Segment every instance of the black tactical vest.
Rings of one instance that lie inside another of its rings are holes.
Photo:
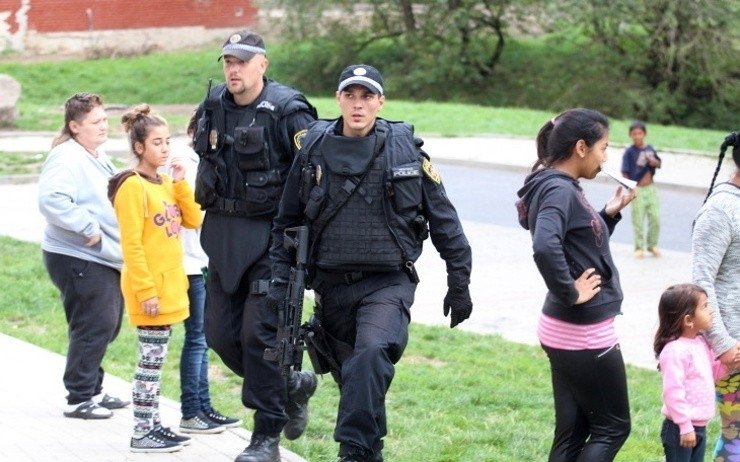
[[[287,86],[267,80],[263,92],[254,104],[241,108],[225,100],[228,92],[224,83],[211,90],[208,97],[203,103],[194,138],[195,151],[201,156],[195,186],[195,198],[204,210],[237,216],[266,218],[271,219],[276,213],[282,191],[284,179],[292,163],[290,134],[285,133],[287,128],[280,122],[282,118],[294,112],[307,109],[315,114],[315,110],[299,92]]]
[[[377,119],[375,134],[362,138],[347,138],[335,134],[336,121],[321,120],[312,125],[303,143],[308,152],[308,164],[304,167],[316,172],[304,212],[312,234],[312,263],[323,270],[379,271],[401,270],[407,263],[416,261],[421,252],[422,242],[426,235],[426,221],[422,214],[422,187],[421,154],[414,141],[412,127],[407,124]]]

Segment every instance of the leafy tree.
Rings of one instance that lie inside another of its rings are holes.
[[[274,0],[261,2],[265,7],[282,9],[285,13],[282,25],[286,34],[291,38],[302,39],[320,37],[332,37],[335,42],[340,41],[356,55],[379,41],[390,40],[404,51],[403,62],[433,64],[444,58],[456,57],[448,65],[460,67],[459,71],[464,74],[472,73],[479,78],[489,77],[499,62],[507,39],[507,15],[512,0],[424,0],[420,1],[402,0],[371,0],[360,3],[349,0],[330,1],[322,0]]]
[[[594,42],[602,44],[620,56],[622,72],[628,78],[637,77],[647,89],[633,102],[637,116],[666,123],[684,123],[705,125],[711,121],[728,117],[736,121],[740,96],[738,85],[740,75],[737,64],[739,36],[737,31],[738,3],[732,0],[575,0],[569,3],[572,10],[581,13],[573,17],[575,24],[582,24],[585,32]]]

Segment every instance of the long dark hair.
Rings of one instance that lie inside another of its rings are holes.
[[[68,98],[64,104],[64,124],[59,133],[53,140],[52,144],[52,148],[74,137],[70,127],[71,121],[81,122],[90,111],[99,106],[103,106],[103,100],[98,94],[83,92],[77,93]]]
[[[714,186],[725,156],[726,151],[729,146],[733,146],[732,157],[737,168],[740,169],[740,132],[731,132],[725,139],[721,145],[719,155],[717,166],[713,175],[709,189],[703,203],[705,203],[713,191]]]
[[[561,160],[567,159],[572,153],[574,147],[579,140],[584,140],[587,146],[591,147],[607,133],[609,128],[609,122],[607,117],[595,110],[583,108],[573,108],[565,111],[552,119],[542,126],[536,138],[538,159],[532,168],[532,172],[543,166],[549,167]]]
[[[706,291],[698,285],[687,283],[670,286],[664,291],[661,297],[658,308],[659,321],[659,325],[654,338],[654,351],[656,359],[659,358],[660,354],[667,343],[680,337],[683,329],[683,321],[686,315],[694,316],[699,299],[699,294],[706,295]]]

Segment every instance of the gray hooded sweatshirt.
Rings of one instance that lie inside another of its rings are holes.
[[[108,180],[117,170],[101,150],[97,159],[88,154],[73,138],[52,149],[45,162],[39,178],[38,202],[40,211],[47,221],[42,247],[46,251],[91,261],[120,270],[122,265],[119,228],[113,208],[107,197]],[[86,240],[96,234],[101,234],[101,241],[93,246],[85,246]]]
[[[730,183],[723,183],[716,186],[711,196],[698,212],[692,236],[692,257],[693,281],[707,291],[710,308],[716,312],[712,326],[707,333],[708,340],[714,352],[718,356],[732,348],[740,339],[740,188]]]

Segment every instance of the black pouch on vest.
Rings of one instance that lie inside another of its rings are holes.
[[[194,135],[194,141],[193,150],[201,156],[205,156],[209,152],[210,148],[209,143],[210,121],[204,113],[197,121],[196,129]]]
[[[234,132],[234,140],[233,145],[234,151],[237,155],[239,167],[242,171],[265,170],[269,170],[269,153],[265,137],[265,128],[261,126],[255,126],[253,127],[237,127]]]
[[[316,183],[316,170],[314,166],[309,163],[302,168],[299,186],[299,197],[301,202],[307,203],[309,199],[311,190]]]
[[[422,201],[422,187],[421,166],[421,162],[414,162],[393,167],[391,171],[391,180],[394,203],[397,211],[401,212],[409,209],[418,207]]]
[[[208,208],[215,202],[217,195],[217,184],[218,180],[217,163],[208,158],[204,157],[198,162],[197,173],[195,181],[195,199],[202,209]]]
[[[304,213],[305,217],[310,220],[314,220],[319,215],[321,208],[325,195],[325,191],[322,187],[318,186],[314,186],[311,190],[308,200],[305,207]]]

